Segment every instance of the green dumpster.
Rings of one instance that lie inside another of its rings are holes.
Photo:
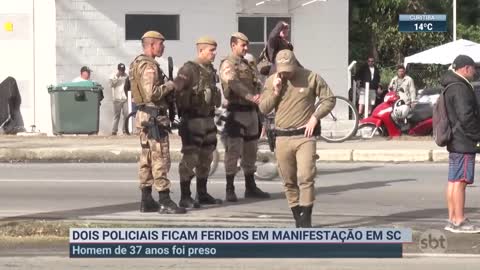
[[[99,112],[100,102],[103,97],[103,87],[98,83],[90,81],[82,81],[80,82],[72,82],[64,83],[49,87],[48,91],[50,95],[51,104],[52,126],[54,134],[97,134],[99,127]]]

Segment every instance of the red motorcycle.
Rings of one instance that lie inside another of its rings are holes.
[[[376,135],[382,136],[397,137],[403,134],[407,134],[411,136],[424,136],[432,134],[432,125],[433,105],[438,97],[438,90],[428,91],[419,96],[419,102],[416,102],[412,109],[401,100],[397,92],[393,91],[389,91],[384,98],[384,102],[378,105],[373,111],[370,117],[360,120],[357,135],[363,138],[371,138]],[[403,92],[403,89],[398,90]],[[427,96],[426,99],[422,97]]]

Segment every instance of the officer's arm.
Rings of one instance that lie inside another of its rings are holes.
[[[141,68],[142,80],[142,86],[146,94],[151,93],[150,101],[157,102],[161,100],[171,92],[174,88],[171,83],[163,84],[164,85],[155,84],[156,79],[159,75],[157,72],[157,67],[153,64],[147,63]]]
[[[328,114],[334,107],[336,102],[333,94],[331,90],[323,78],[318,75],[315,75],[315,82],[314,80],[315,90],[316,96],[319,97],[320,104],[318,109],[315,111],[314,116],[319,120],[320,120]]]
[[[265,87],[263,92],[261,96],[259,107],[260,111],[264,114],[267,114],[273,111],[273,109],[277,107],[279,102],[280,102],[280,95],[276,95],[274,92],[273,81],[274,77],[273,75],[269,77],[265,83]]]
[[[238,76],[235,71],[235,65],[227,61],[223,61],[223,62],[220,68],[220,77],[224,85],[226,85],[224,91],[233,91],[237,95],[248,100],[249,100],[253,97],[250,93],[249,88],[240,81]],[[223,93],[227,96],[228,96],[228,93]]]
[[[255,79],[256,92],[257,93],[261,94],[263,90],[262,84],[259,78],[255,75],[256,78]]]
[[[177,76],[174,80],[175,88],[177,91],[181,91],[186,90],[193,84],[193,71],[187,65],[183,65],[180,69],[177,74]]]
[[[220,89],[217,87],[215,87],[215,88],[211,90],[214,91],[214,106],[217,108],[221,107],[222,103],[222,95]]]

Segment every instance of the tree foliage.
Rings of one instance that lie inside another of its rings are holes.
[[[453,39],[452,30],[452,0],[350,0],[350,36],[349,41],[350,45],[349,56],[350,61],[356,60],[361,63],[365,62],[369,55],[374,56],[379,66],[384,70],[385,76],[389,77],[394,73],[396,65],[403,63],[405,57],[448,42]],[[398,31],[398,24],[399,14],[447,14],[447,33],[403,33]],[[457,38],[463,38],[476,42],[480,42],[480,21],[480,3],[476,0],[457,0]],[[441,67],[432,66],[430,71],[427,67],[418,77],[420,84],[430,84],[441,71]]]
[[[472,25],[468,26],[462,24],[458,24],[457,27],[457,38],[460,38],[469,40],[475,42],[480,43],[480,26],[476,25]]]
[[[447,13],[448,3],[452,0],[446,1],[441,1],[425,0],[421,1],[415,0],[350,0],[351,8],[356,13],[351,22],[351,26],[356,25],[350,29],[350,35],[363,38],[363,42],[357,43],[351,42],[350,60],[362,60],[366,59],[367,55],[373,55],[381,66],[390,67],[403,62],[404,57],[415,53],[444,43],[450,41],[449,33],[403,33],[398,31],[398,22],[399,14]],[[358,41],[358,37],[353,39]]]

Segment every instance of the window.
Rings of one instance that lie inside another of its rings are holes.
[[[239,19],[239,23],[238,27],[239,31],[240,32],[244,33],[249,38],[250,42],[263,42],[264,40],[264,18],[262,17],[240,17]]]
[[[179,26],[179,15],[165,15],[143,14],[125,14],[125,34],[126,40],[140,40],[143,34],[148,31],[152,30],[157,31],[163,34],[166,40],[179,40],[180,35]]]
[[[284,21],[291,25],[291,17],[278,17],[258,16],[248,17],[238,17],[238,27],[239,31],[243,33],[248,37],[250,42],[249,47],[249,52],[257,58],[258,58],[261,52],[265,46],[268,40],[268,36],[273,28],[274,28],[279,21]],[[292,29],[290,26],[290,31]]]

